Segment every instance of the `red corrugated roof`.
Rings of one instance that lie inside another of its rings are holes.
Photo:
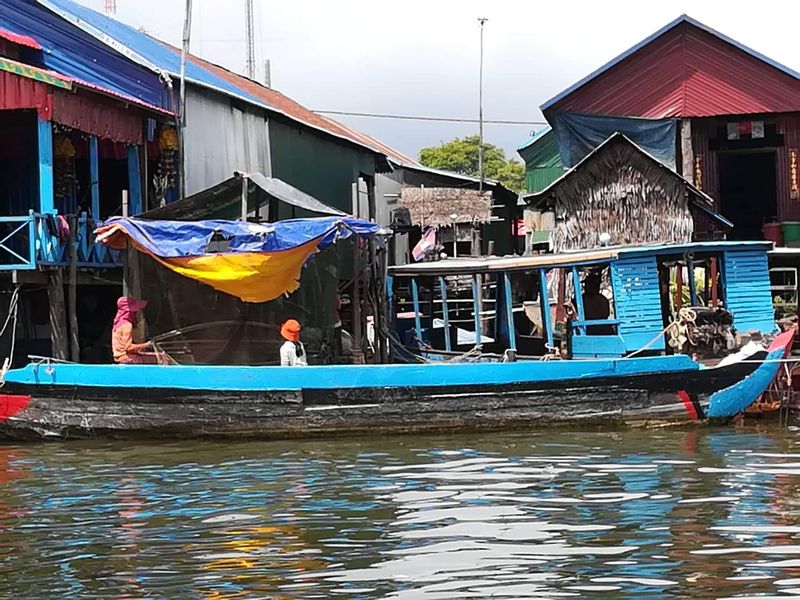
[[[580,84],[545,105],[546,112],[565,111],[645,117],[702,117],[737,114],[794,112],[800,110],[800,79],[786,68],[780,68],[759,55],[688,19],[682,19],[659,35],[623,55]]]
[[[256,82],[191,54],[188,59],[203,67],[219,77],[223,78],[247,93],[261,100],[268,106],[294,120],[327,133],[380,153],[401,164],[417,165],[416,161],[370,136],[357,131],[329,118],[314,112],[276,90],[268,88]]]
[[[42,49],[41,45],[34,38],[16,33],[0,28],[0,38],[7,40],[15,44],[24,46],[38,50]]]

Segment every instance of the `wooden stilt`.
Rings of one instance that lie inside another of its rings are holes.
[[[353,265],[353,293],[352,297],[353,313],[353,335],[354,339],[353,358],[354,364],[364,364],[362,325],[361,294],[360,295],[361,275],[360,246],[358,237],[354,236]]]
[[[64,290],[63,271],[60,269],[54,269],[48,272],[48,283],[49,317],[51,340],[51,353],[53,358],[60,360],[68,360],[68,347],[67,324]]]
[[[70,354],[70,359],[74,362],[80,362],[80,352],[79,329],[77,310],[77,234],[78,220],[76,216],[70,216],[69,221],[69,289],[68,300],[69,322]]]

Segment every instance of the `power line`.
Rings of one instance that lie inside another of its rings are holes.
[[[384,114],[340,111],[327,110],[315,110],[315,112],[322,114],[376,118],[425,121],[463,123],[479,123],[478,119],[440,117],[404,115]],[[488,120],[484,119],[483,122],[489,124],[512,125],[532,125],[543,126],[548,124],[546,122],[534,121],[498,120]]]

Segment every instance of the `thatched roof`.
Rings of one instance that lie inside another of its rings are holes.
[[[404,187],[398,200],[398,207],[408,209],[413,224],[438,227],[452,225],[454,221],[458,223],[486,223],[490,221],[492,216],[492,193],[488,191],[482,192],[475,190],[452,188],[430,188]],[[456,215],[455,220],[451,215]]]

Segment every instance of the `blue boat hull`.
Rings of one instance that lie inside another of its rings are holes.
[[[750,378],[772,378],[757,361],[704,370],[686,356],[678,356],[604,360],[466,364],[281,367],[135,366],[59,364],[38,364],[7,372],[0,400],[0,436],[7,438],[119,436],[252,436],[264,438],[361,433],[494,428],[529,425],[600,424],[632,424],[703,419],[706,411],[714,397]],[[739,391],[740,403],[729,404],[731,410],[743,402],[740,396],[757,391],[757,386]],[[766,351],[753,359],[764,359]]]

